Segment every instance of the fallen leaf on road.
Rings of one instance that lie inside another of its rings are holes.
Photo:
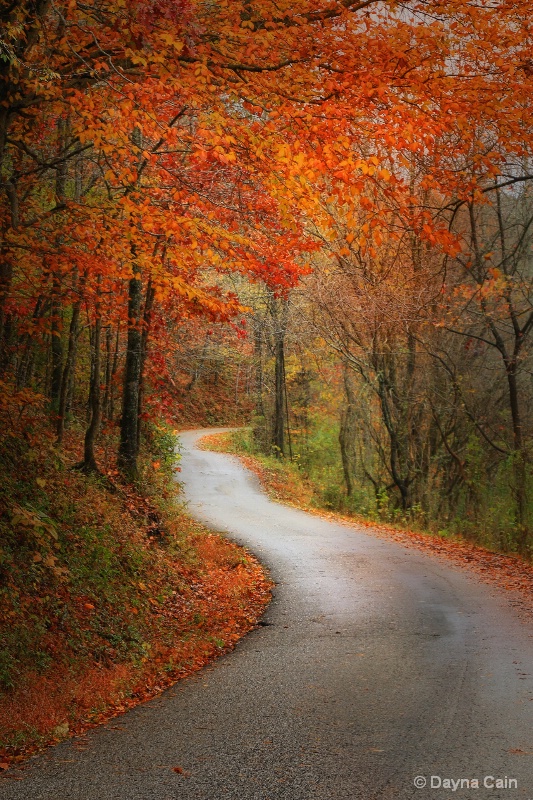
[[[172,768],[175,773],[180,774],[187,778],[190,777],[190,772],[185,771],[182,767],[178,766]]]

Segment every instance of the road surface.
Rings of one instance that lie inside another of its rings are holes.
[[[80,752],[68,741],[35,758],[22,781],[0,780],[1,800],[379,800],[473,798],[497,800],[533,800],[533,626],[518,619],[502,594],[455,567],[397,543],[374,537],[365,529],[336,524],[272,502],[260,491],[256,478],[242,468],[235,458],[195,449],[201,431],[183,433],[182,479],[193,515],[248,547],[269,567],[278,587],[261,627],[246,637],[235,651],[161,696],[88,735],[89,747]]]

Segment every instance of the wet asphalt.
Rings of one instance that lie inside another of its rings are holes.
[[[475,798],[481,800],[533,800],[533,624],[519,618],[504,593],[480,583],[469,574],[432,557],[372,535],[367,529],[333,523],[268,500],[255,479],[232,457],[195,449],[201,431],[182,433],[181,481],[193,515],[251,549],[270,570],[277,587],[261,626],[242,640],[233,652],[149,702],[89,734],[83,749],[70,740],[32,759],[24,771],[0,779],[1,800],[364,800]]]

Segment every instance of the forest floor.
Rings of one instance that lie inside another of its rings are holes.
[[[270,498],[320,516],[326,519],[350,525],[356,524],[365,528],[373,535],[395,541],[407,547],[412,547],[436,557],[452,562],[457,566],[475,573],[482,581],[507,591],[509,604],[515,606],[518,613],[529,617],[533,615],[533,564],[514,554],[495,552],[475,544],[459,536],[445,536],[430,532],[410,530],[406,525],[399,526],[368,519],[361,516],[347,515],[317,507],[312,487],[303,477],[297,474],[282,461],[269,459],[250,454],[242,449],[238,439],[230,431],[204,437],[199,445],[203,449],[236,455],[246,467],[257,475],[263,488]]]
[[[189,517],[179,502],[175,480],[174,438],[166,433],[164,446],[144,460],[143,478],[137,489],[122,483],[103,446],[98,455],[105,471],[99,476],[87,476],[72,468],[77,454],[75,439],[67,440],[61,452],[39,427],[39,436],[26,439],[5,437],[0,448],[0,772],[44,746],[78,734],[155,695],[234,647],[236,641],[255,626],[271,597],[271,582],[260,565],[245,549],[212,532]]]

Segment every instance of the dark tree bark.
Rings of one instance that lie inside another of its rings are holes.
[[[112,373],[112,364],[113,360],[112,351],[112,344],[113,334],[112,327],[108,326],[106,330],[105,341],[106,360],[105,361],[105,385],[103,403],[102,402],[103,415],[108,419],[110,418],[109,409],[110,409],[110,405]]]
[[[141,340],[141,358],[139,388],[138,407],[137,447],[138,452],[140,449],[140,441],[142,425],[142,416],[144,397],[144,371],[146,359],[148,341],[151,325],[153,306],[155,295],[155,290],[153,286],[151,278],[150,278],[147,286],[145,303],[143,315],[143,322]]]
[[[77,274],[73,278],[74,289],[77,293],[77,298],[73,306],[69,330],[66,359],[62,374],[59,400],[58,417],[56,427],[57,443],[61,444],[63,439],[70,396],[74,382],[76,363],[78,339],[80,331],[80,325],[79,321],[80,317],[82,300],[88,274],[84,273],[78,283]]]
[[[349,366],[344,361],[343,366],[343,381],[345,397],[345,404],[342,410],[341,417],[339,435],[339,441],[343,471],[347,497],[351,497],[353,493],[353,477],[355,466],[355,446],[354,448],[356,406],[355,395]]]
[[[51,410],[53,414],[57,415],[59,410],[60,397],[63,369],[62,314],[62,309],[60,299],[60,283],[58,278],[54,274],[53,279],[51,311],[51,377],[50,392]]]
[[[11,290],[13,275],[13,255],[4,243],[7,230],[3,230],[1,234],[0,257],[0,372],[4,372],[10,363],[9,348],[12,325],[12,320],[6,308]],[[19,226],[19,205],[17,187],[14,181],[10,180],[5,183],[5,189],[10,209],[10,225],[14,230]]]
[[[272,442],[277,456],[283,456],[285,453],[285,407],[284,384],[284,363],[285,359],[284,348],[284,331],[276,331],[275,338],[275,399]]]
[[[119,356],[120,334],[120,324],[118,322],[115,339],[115,344],[112,363],[109,398],[109,403],[107,415],[109,420],[114,420],[115,416],[115,378],[117,373]]]
[[[61,302],[61,281],[58,273],[52,273],[51,341],[51,356],[52,360],[51,381],[51,410],[53,414],[58,414],[61,401],[61,395],[63,370],[63,310]],[[57,202],[64,202],[66,197],[66,162],[59,164],[56,175],[56,194]],[[57,140],[58,156],[64,150],[67,139],[67,122],[61,117],[57,124]],[[64,241],[59,235],[56,240],[56,246],[59,252]]]
[[[127,343],[120,436],[120,442],[118,454],[118,464],[119,468],[128,480],[135,480],[138,476],[138,458],[139,448],[138,439],[140,378],[141,374],[142,354],[141,310],[142,302],[142,282],[137,271],[129,282],[128,320]]]
[[[81,308],[81,298],[79,298],[73,306],[72,314],[69,331],[66,360],[62,375],[59,399],[58,416],[56,428],[57,442],[61,445],[63,438],[66,421],[67,404],[69,388],[73,380],[75,368],[77,345],[79,330],[79,320]]]
[[[254,321],[254,344],[255,366],[255,402],[256,412],[259,417],[265,418],[264,397],[263,352],[263,334],[260,322],[257,318]]]
[[[97,299],[96,310],[95,327],[91,338],[92,344],[92,364],[89,397],[89,421],[84,440],[84,456],[80,469],[86,473],[99,472],[95,455],[95,446],[100,429],[101,419],[101,389],[100,385],[101,371],[101,335],[102,323],[100,303]],[[100,284],[100,278],[97,283]]]
[[[16,380],[17,389],[23,388],[31,382],[33,373],[35,350],[35,345],[34,340],[31,335],[27,333],[23,337],[19,348],[20,352],[20,357],[17,365]],[[50,300],[42,294],[37,298],[31,322],[35,325],[46,315],[50,308]],[[44,284],[46,280],[46,276],[42,283]]]
[[[287,420],[288,405],[286,395],[285,372],[285,343],[288,313],[288,299],[280,299],[271,295],[269,301],[269,312],[272,323],[273,340],[271,346],[274,357],[274,407],[271,432],[271,444],[276,456],[281,457],[285,456],[285,427]]]

